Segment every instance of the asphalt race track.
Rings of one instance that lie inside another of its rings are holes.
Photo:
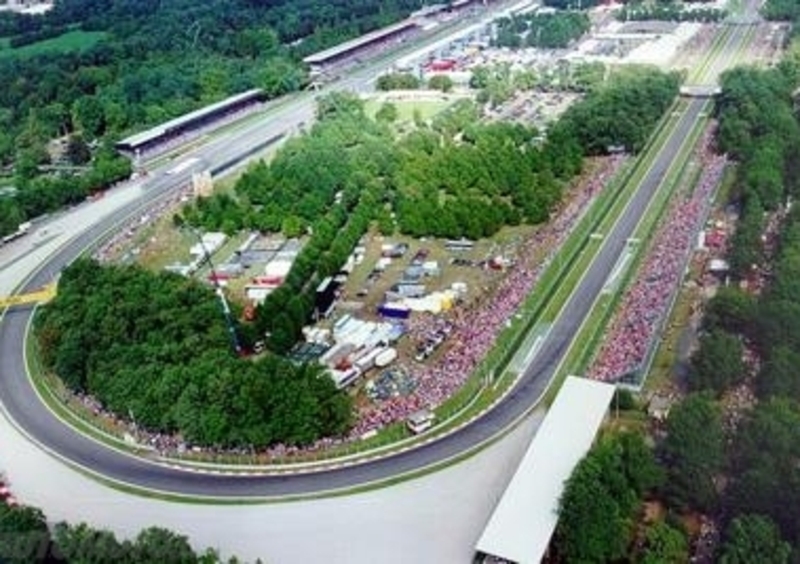
[[[17,307],[8,310],[0,326],[0,398],[9,417],[41,445],[62,458],[114,481],[175,494],[223,497],[267,497],[316,493],[378,481],[406,472],[410,472],[461,454],[502,431],[529,409],[545,389],[636,225],[659,186],[660,182],[704,108],[706,100],[697,99],[692,101],[612,231],[604,235],[603,245],[548,334],[540,350],[526,370],[517,387],[493,410],[482,418],[439,440],[393,456],[348,467],[290,475],[268,476],[201,473],[165,465],[112,450],[66,426],[42,405],[26,374],[24,360],[24,338],[32,313],[32,308]],[[97,238],[132,213],[138,202],[119,210],[66,244],[28,281],[23,291],[42,286]],[[175,180],[158,177],[153,182],[152,190]]]

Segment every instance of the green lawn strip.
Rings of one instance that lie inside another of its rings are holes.
[[[743,63],[743,59],[750,46],[752,42],[757,29],[756,26],[750,26],[750,28],[747,32],[744,40],[740,44],[734,57],[734,64],[730,66],[738,65]]]
[[[707,72],[712,72],[716,69],[713,66],[711,69],[705,68],[704,71],[703,82],[709,83],[718,81],[719,75],[727,69],[740,64],[751,43],[757,28],[754,26],[749,26],[743,39],[737,46],[733,57],[729,60],[726,66],[722,60],[724,67],[717,75],[711,76],[707,76]],[[733,31],[729,25],[727,29],[731,29],[729,36],[726,40],[726,44]],[[715,59],[719,58],[715,54]]]
[[[10,48],[10,40],[7,38],[4,40],[0,49],[0,57],[8,58],[19,57],[29,57],[39,55],[46,53],[63,53],[81,50],[85,50],[93,46],[108,35],[106,32],[90,32],[78,30],[73,30],[56,37],[15,48]]]
[[[588,318],[580,330],[574,343],[583,343],[580,347],[571,346],[557,377],[560,381],[569,374],[583,373],[599,347],[604,332],[612,316],[647,254],[660,219],[672,196],[679,187],[686,171],[692,151],[706,124],[706,120],[698,120],[688,137],[691,141],[682,146],[676,159],[681,165],[672,170],[662,183],[667,189],[660,188],[655,199],[650,204],[635,230],[633,236],[641,242],[637,246],[633,261],[626,269],[617,291],[600,296],[592,309]],[[688,181],[697,181],[696,176]],[[554,395],[547,400],[554,399]]]

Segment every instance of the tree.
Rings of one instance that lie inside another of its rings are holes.
[[[800,397],[800,353],[796,352],[791,348],[778,343],[774,348],[769,351],[769,356],[762,366],[756,384],[757,391],[760,398],[765,399],[776,396]]]
[[[718,497],[715,482],[716,475],[721,471],[724,463],[724,439],[719,412],[709,396],[704,394],[691,394],[672,408],[666,422],[667,436],[660,448],[667,471],[667,477],[665,487],[665,494],[670,505],[679,509],[693,508],[702,511],[709,511],[716,505]]]
[[[452,80],[449,76],[440,74],[431,77],[428,82],[428,88],[434,90],[439,90],[445,93],[450,92],[453,88],[454,84]]]
[[[420,88],[420,79],[412,73],[389,73],[379,76],[376,82],[376,89],[380,91],[401,90],[414,90]]]
[[[751,295],[735,286],[722,286],[709,301],[706,307],[703,318],[703,326],[707,330],[721,329],[733,334],[744,333],[751,324],[755,313],[755,301]]]
[[[72,108],[73,120],[80,128],[84,135],[89,138],[94,138],[102,134],[104,129],[104,112],[103,107],[98,99],[93,96],[85,96],[75,101]]]
[[[745,369],[743,361],[743,347],[740,338],[723,330],[716,329],[701,336],[699,347],[691,359],[690,384],[694,390],[712,390],[719,394],[742,379],[745,374]]]
[[[53,538],[54,546],[53,550],[57,556],[68,562],[79,562],[83,564],[103,564],[111,562],[128,562],[131,556],[130,544],[120,544],[114,534],[109,531],[92,529],[85,522],[75,526],[62,522],[55,526]]]
[[[18,506],[9,506],[4,503],[0,503],[0,562],[11,564],[27,564],[39,562],[45,562],[49,551],[50,536],[43,513],[38,508]]]
[[[689,561],[689,549],[687,539],[684,532],[671,526],[663,521],[658,521],[647,528],[645,535],[644,549],[640,560],[641,564],[681,564]]]
[[[732,448],[732,479],[727,489],[727,501],[731,514],[757,513],[770,518],[780,529],[784,538],[794,538],[800,524],[800,516],[796,509],[800,503],[800,470],[796,462],[800,456],[800,408],[795,402],[785,398],[779,398],[759,403],[742,423]]]
[[[87,163],[91,160],[91,152],[88,146],[80,135],[74,135],[69,138],[65,154],[70,163],[74,165],[83,165]]]
[[[338,117],[354,117],[363,116],[364,109],[364,105],[363,101],[353,94],[342,92],[333,92],[317,98],[317,104],[316,115],[317,119],[321,121]]]
[[[559,519],[555,540],[556,550],[565,561],[592,562],[612,561],[624,556],[633,531],[632,525],[633,517],[642,495],[659,484],[661,476],[655,464],[652,451],[645,445],[641,436],[628,433],[623,433],[603,439],[593,447],[575,469],[567,482],[560,502]]]
[[[791,555],[791,546],[781,538],[780,532],[773,522],[768,518],[760,515],[744,514],[733,519],[726,530],[719,561],[720,564],[746,564],[755,562],[766,564],[789,564]]]
[[[387,123],[393,123],[397,120],[398,116],[398,111],[396,105],[389,102],[384,102],[378,110],[375,115],[376,120]]]
[[[165,529],[156,527],[151,527],[141,531],[137,537],[132,550],[132,558],[134,562],[145,564],[193,564],[198,559],[188,542],[188,538]]]
[[[490,68],[486,66],[477,66],[473,68],[469,83],[470,88],[481,90],[485,89],[488,85],[491,78],[492,73]]]
[[[568,480],[560,503],[558,527],[556,533],[557,550],[564,560],[570,562],[605,562],[617,559],[624,555],[630,533],[630,525],[625,515],[621,514],[619,503],[610,493],[604,483],[603,469],[597,461],[590,457],[581,461]]]

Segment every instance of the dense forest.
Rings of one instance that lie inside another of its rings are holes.
[[[44,362],[55,371],[72,391],[94,395],[106,408],[124,418],[135,417],[136,423],[152,431],[180,434],[189,444],[225,447],[263,447],[277,443],[307,444],[323,436],[337,436],[347,431],[353,414],[349,396],[336,389],[318,366],[297,366],[275,355],[254,361],[235,357],[220,306],[212,290],[195,281],[168,272],[156,275],[133,266],[101,266],[91,260],[80,260],[64,270],[59,282],[59,296],[37,317],[36,330]]]
[[[92,528],[84,523],[73,525],[63,522],[58,523],[50,530],[43,512],[36,507],[12,505],[0,501],[0,561],[4,564],[77,564],[100,563],[129,564],[219,564],[224,562],[212,548],[199,555],[193,550],[186,537],[160,527],[151,527],[140,531],[134,540],[119,541],[112,532]],[[227,563],[235,564],[239,559],[231,558]]]
[[[404,17],[422,4],[422,0],[257,1],[248,0],[193,2],[186,0],[61,0],[45,16],[28,16],[0,11],[0,36],[17,47],[66,32],[86,34],[87,44],[81,49],[58,49],[30,55],[7,46],[0,57],[0,75],[5,79],[0,94],[0,169],[14,174],[7,181],[19,191],[16,195],[0,197],[0,236],[14,230],[20,221],[83,199],[93,192],[131,174],[124,158],[110,163],[107,154],[90,148],[93,140],[108,142],[249,88],[260,87],[273,97],[300,88],[305,82],[305,72],[300,61],[303,56]],[[56,172],[48,169],[52,157],[46,145],[53,138],[67,138],[82,150],[66,153]]]
[[[721,288],[705,306],[698,346],[690,360],[684,385],[689,395],[671,408],[662,433],[656,433],[656,447],[648,453],[622,444],[617,453],[622,462],[609,460],[607,443],[624,439],[613,436],[602,440],[578,466],[566,487],[555,545],[558,554],[586,561],[607,561],[633,554],[639,562],[685,562],[688,558],[687,516],[708,515],[720,530],[713,561],[728,563],[749,562],[784,564],[797,560],[800,549],[800,474],[797,463],[800,452],[800,337],[800,209],[785,204],[797,194],[798,121],[794,111],[793,94],[800,81],[800,65],[790,59],[771,69],[739,68],[724,74],[718,108],[718,146],[739,161],[730,203],[741,211],[728,255],[732,268],[732,283]],[[661,501],[666,511],[662,518],[645,525],[639,522],[643,500]],[[654,460],[660,472],[642,489],[634,479],[645,468],[650,469]],[[626,462],[632,455],[643,460],[634,475]],[[653,535],[660,537],[655,556],[649,547]]]

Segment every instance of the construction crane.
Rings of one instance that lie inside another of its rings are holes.
[[[215,288],[215,292],[219,298],[226,324],[232,343],[235,352],[240,355],[244,352],[240,342],[234,319],[218,276],[216,272],[209,252],[205,244],[202,234],[195,227],[190,227],[191,232],[197,237],[204,256],[204,262],[209,265],[211,276],[211,280]]]
[[[38,304],[45,303],[51,300],[56,294],[57,285],[53,283],[45,286],[33,292],[8,296],[0,296],[0,309],[4,309],[8,307],[19,305],[27,305],[36,303]]]

